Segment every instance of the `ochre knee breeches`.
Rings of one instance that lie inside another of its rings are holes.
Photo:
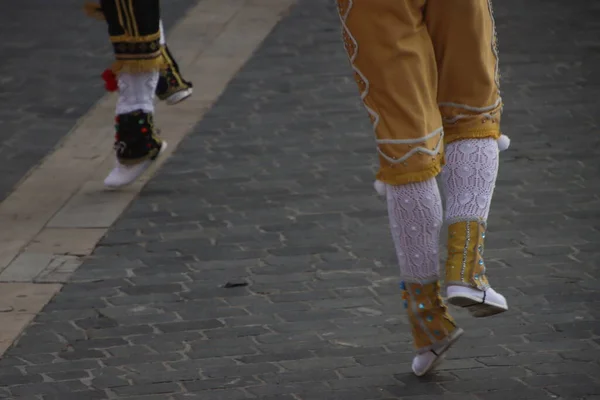
[[[343,27],[344,44],[350,59],[361,95],[375,130],[380,161],[379,180],[392,185],[428,180],[439,173],[443,162],[443,144],[461,139],[472,138],[500,137],[501,102],[498,79],[498,58],[491,0],[337,0]]]

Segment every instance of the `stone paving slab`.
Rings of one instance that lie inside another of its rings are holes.
[[[268,399],[286,400],[457,399],[598,399],[600,395],[600,269],[600,230],[598,102],[600,7],[592,2],[569,3],[559,0],[506,0],[496,5],[506,105],[504,130],[513,138],[513,148],[502,156],[501,174],[491,217],[487,254],[491,280],[509,299],[512,311],[494,318],[474,321],[458,310],[455,314],[466,333],[437,374],[419,380],[410,373],[411,347],[397,287],[398,277],[383,204],[372,189],[375,156],[367,116],[359,103],[340,40],[338,21],[332,2],[300,0],[182,145],[109,232],[94,253],[0,361],[0,398],[53,399]]]
[[[252,54],[279,19],[281,12],[289,7],[290,1],[255,0],[251,3],[240,0],[205,0],[189,11],[169,34],[171,50],[180,57],[179,64],[191,81],[202,87],[201,95],[191,97],[181,106],[174,108],[161,103],[157,104],[158,123],[170,126],[163,134],[170,145],[166,152],[140,180],[123,190],[107,192],[101,182],[114,164],[114,156],[111,152],[113,136],[105,122],[113,119],[115,97],[106,95],[79,122],[57,149],[45,158],[0,205],[0,224],[11,228],[0,231],[0,282],[17,280],[25,282],[33,281],[51,260],[63,254],[85,256],[90,254],[97,242],[136,196],[152,174],[173,151],[181,140],[202,117],[205,110],[216,101],[231,79]],[[11,263],[19,257],[29,260],[39,259],[40,253],[47,254],[46,261],[25,267],[33,273],[27,273],[18,261],[11,272]],[[236,54],[229,54],[222,50],[236,47]],[[236,40],[240,33],[246,37],[244,41]],[[200,41],[186,40],[190,35]],[[29,254],[19,254],[24,248]]]
[[[110,64],[112,55],[104,23],[87,17],[83,12],[84,0],[63,0],[50,2],[46,0],[6,1],[0,13],[0,52],[3,56],[0,60],[0,201],[7,197],[20,180],[51,151],[105,92],[100,74]],[[163,17],[167,31],[192,6],[201,0],[168,0],[168,4],[163,4]]]
[[[50,298],[60,290],[60,285],[53,284],[37,285],[35,286],[27,284],[16,283],[2,284],[2,294],[0,297],[0,354],[10,347],[15,337],[21,332],[22,328],[35,318],[36,314],[40,312],[42,308],[47,302],[48,298]],[[6,386],[5,381],[0,386]]]
[[[205,0],[188,11],[185,16],[169,34],[172,52],[179,55],[179,64],[188,78],[204,89],[202,95],[192,97],[175,110],[187,109],[187,113],[177,112],[165,112],[165,104],[158,104],[157,111],[161,116],[158,122],[169,127],[164,136],[171,146],[144,176],[124,190],[105,191],[101,183],[114,161],[111,155],[111,135],[97,135],[106,131],[106,121],[111,119],[114,111],[114,98],[106,96],[89,112],[57,150],[47,157],[0,205],[0,221],[11,228],[0,232],[0,305],[28,302],[28,312],[24,314],[13,307],[5,307],[0,316],[0,355],[8,348],[37,313],[62,287],[61,283],[67,282],[86,256],[92,252],[107,230],[139,192],[147,181],[169,156],[189,131],[202,117],[204,112],[221,94],[228,82],[243,65],[289,7],[292,1],[270,0]],[[223,52],[223,48],[236,47],[236,54]],[[22,282],[18,291],[12,290],[14,282]],[[242,34],[246,37],[242,43],[235,38]],[[189,36],[200,40],[188,41]],[[211,82],[209,91],[205,82]],[[77,161],[71,158],[77,152]]]

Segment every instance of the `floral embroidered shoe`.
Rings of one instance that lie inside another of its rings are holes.
[[[462,329],[458,328],[452,317],[448,313],[447,309],[440,295],[440,286],[438,281],[432,283],[424,284],[404,282],[400,285],[403,291],[404,305],[407,310],[412,329],[414,343],[417,353],[412,362],[412,369],[416,376],[423,376],[435,368],[444,358],[445,354],[463,333]]]
[[[486,270],[483,256],[486,225],[484,221],[477,220],[475,221],[463,221],[454,223],[449,226],[448,249],[448,257],[446,265],[446,274],[445,281],[448,303],[457,306],[467,308],[474,317],[486,317],[507,311],[508,307],[506,299],[490,287],[488,280],[485,274]]]
[[[192,83],[183,79],[179,70],[178,64],[176,62],[173,58],[166,45],[161,47],[161,52],[166,62],[167,67],[165,69],[161,70],[159,80],[155,91],[156,95],[161,101],[165,101],[169,105],[174,105],[186,99],[192,95]]]

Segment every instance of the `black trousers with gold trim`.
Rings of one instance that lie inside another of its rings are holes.
[[[116,73],[121,71],[135,73],[152,71],[161,68],[164,63],[164,58],[161,53],[160,36],[160,0],[100,0],[100,6],[108,25],[108,32],[112,43],[116,61],[112,68]]]

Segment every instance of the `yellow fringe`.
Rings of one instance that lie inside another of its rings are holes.
[[[105,20],[105,16],[101,8],[100,4],[93,2],[86,2],[84,6],[84,12],[90,17],[99,20]]]
[[[113,63],[110,69],[116,74],[123,72],[136,74],[137,73],[142,73],[163,70],[169,66],[162,57],[146,60],[118,60]]]

